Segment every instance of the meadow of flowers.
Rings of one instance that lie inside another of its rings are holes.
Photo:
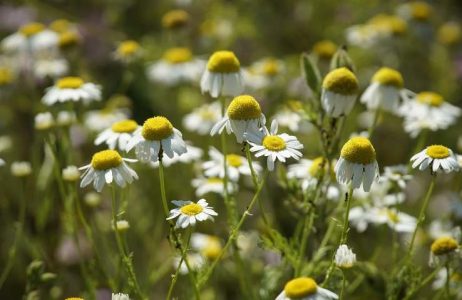
[[[0,299],[49,300],[239,299],[314,300],[341,299],[462,299],[462,171],[462,49],[462,3],[458,1],[324,1],[168,0],[150,1],[47,1],[7,1],[0,6]]]

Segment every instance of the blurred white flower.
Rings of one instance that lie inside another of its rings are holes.
[[[62,176],[65,181],[76,181],[79,179],[80,175],[80,173],[77,167],[73,165],[72,165],[65,167],[62,171]]]
[[[45,58],[37,59],[34,63],[34,67],[33,71],[35,77],[39,79],[43,79],[47,77],[53,78],[53,79],[61,77],[68,73],[69,69],[69,64],[65,59],[61,58],[56,58],[52,57],[50,58]]]
[[[336,251],[335,256],[335,263],[337,267],[342,268],[351,268],[356,262],[356,254],[354,254],[352,250],[348,248],[348,246],[344,244],[341,244]]]
[[[100,145],[104,143],[108,146],[108,148],[113,150],[117,148],[117,149],[121,151],[125,151],[127,144],[133,137],[136,130],[140,128],[136,121],[129,119],[116,122],[109,128],[103,131],[99,134],[94,142],[95,145]]]
[[[24,177],[30,175],[32,172],[32,168],[30,162],[24,161],[16,161],[11,164],[11,172],[13,176],[20,177]]]
[[[55,123],[53,116],[50,112],[45,112],[41,113],[38,113],[35,117],[34,121],[35,125],[35,129],[40,130],[46,130],[51,128]]]
[[[129,295],[127,294],[119,293],[115,294],[113,293],[111,297],[111,300],[130,300]]]
[[[221,109],[221,105],[219,101],[216,101],[209,104],[205,104],[195,109],[190,113],[186,115],[183,119],[183,124],[184,128],[190,131],[196,132],[202,135],[208,135],[215,124],[222,118]]]
[[[224,194],[224,181],[222,178],[216,177],[204,178],[206,177],[200,177],[192,180],[192,186],[196,188],[196,193],[195,191],[196,196],[200,197],[208,193],[216,193],[223,196]],[[227,185],[228,193],[234,193],[237,189],[237,184],[233,182],[228,182]]]
[[[52,87],[47,88],[46,92],[42,99],[42,102],[47,105],[50,106],[56,103],[63,103],[71,101],[76,102],[82,101],[85,105],[93,101],[100,101],[102,96],[101,91],[101,87],[95,84],[85,81],[79,77],[65,77],[56,81]]]

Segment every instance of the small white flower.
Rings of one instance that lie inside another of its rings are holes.
[[[243,92],[243,82],[240,67],[240,62],[232,51],[216,51],[209,59],[206,69],[203,74],[201,80],[201,89],[202,93],[209,93],[214,98],[221,96],[237,96]]]
[[[34,122],[35,120],[35,129],[40,130],[46,130],[51,128],[55,123],[53,116],[50,112],[45,112],[41,113],[38,113],[35,117]]]
[[[229,135],[232,131],[235,135],[238,143],[242,143],[244,140],[244,134],[252,132],[258,133],[260,129],[265,123],[266,119],[261,110],[259,103],[252,96],[246,95],[241,95],[234,98],[229,105],[225,117],[214,125],[210,134],[213,136],[218,133],[222,133],[225,128]]]
[[[441,172],[448,173],[460,170],[459,169],[459,165],[456,157],[453,153],[451,149],[441,145],[433,145],[429,146],[420,152],[416,154],[410,159],[412,163],[412,168],[418,168],[422,171],[430,167],[432,173]]]
[[[168,157],[173,158],[174,154],[181,155],[187,152],[186,143],[183,141],[181,132],[178,129],[174,128],[167,118],[160,116],[156,116],[146,120],[141,128],[137,129],[132,138],[128,143],[126,147],[126,151],[129,151],[135,147],[136,155],[141,162],[154,162],[158,160],[160,151],[168,156]]]
[[[210,104],[205,104],[195,109],[190,113],[186,115],[183,119],[183,127],[190,131],[196,132],[201,135],[208,135],[215,124],[222,118],[221,109],[221,105],[219,101],[216,101]]]
[[[239,180],[240,174],[248,176],[252,174],[246,158],[242,156],[235,154],[227,154],[226,158],[227,168],[227,174],[229,179],[235,182]],[[224,178],[224,166],[223,168],[225,156],[215,148],[210,146],[209,151],[209,156],[212,160],[207,161],[202,164],[202,168],[204,169],[204,175],[208,177],[215,177]],[[261,166],[256,162],[252,163],[254,169],[257,173],[262,170]]]
[[[371,208],[367,213],[370,222],[376,224],[386,224],[393,230],[397,232],[412,233],[415,229],[417,222],[416,218],[402,212],[396,211],[398,210],[387,208]]]
[[[284,73],[285,69],[284,63],[281,61],[271,57],[267,57],[255,62],[249,67],[243,70],[243,81],[246,86],[254,90],[257,90],[265,88],[271,85],[274,81],[274,79]]]
[[[379,169],[374,148],[368,139],[363,137],[352,137],[342,148],[341,155],[335,166],[335,172],[338,182],[346,185],[351,184],[354,189],[358,189],[362,185],[364,191],[369,192],[372,184],[374,180],[378,180],[379,176]]]
[[[307,133],[312,131],[313,127],[308,121],[302,118],[300,114],[289,109],[284,108],[274,113],[273,119],[277,121],[280,126],[287,127],[290,131],[295,132]]]
[[[356,262],[356,254],[354,254],[352,250],[348,248],[348,246],[342,243],[336,251],[335,256],[335,263],[337,267],[342,268],[351,268]]]
[[[316,281],[309,277],[299,277],[294,279],[293,279],[286,283],[283,291],[277,296],[275,300],[323,300],[338,299],[338,295],[332,292],[317,285]]]
[[[195,253],[187,253],[186,256],[188,263],[192,270],[198,270],[202,268],[205,264],[206,262],[203,256],[199,254]],[[183,260],[180,266],[179,273],[185,275],[183,274],[188,274],[189,271],[187,266],[184,260]],[[176,270],[181,260],[181,257],[177,256],[173,258],[173,266]]]
[[[246,132],[245,137],[251,146],[250,151],[255,153],[255,157],[266,156],[267,158],[267,168],[271,171],[273,170],[275,161],[278,160],[284,163],[288,157],[298,160],[302,157],[302,153],[298,150],[303,149],[303,145],[298,140],[295,136],[291,136],[287,134],[277,134],[278,126],[277,121],[273,120],[270,131],[269,132],[265,126],[262,131],[255,132]]]
[[[322,174],[322,172],[325,172],[324,176],[329,176],[333,175],[333,170],[331,165],[331,172],[328,171],[328,165],[327,160],[323,157],[318,157],[312,160],[308,159],[302,159],[298,162],[289,166],[287,172],[287,176],[289,179],[294,178],[302,180],[302,188],[305,190],[317,184],[319,178]]]
[[[324,110],[328,115],[334,118],[349,114],[355,103],[359,87],[356,76],[349,70],[343,67],[334,70],[327,74],[323,81],[322,93],[321,98],[321,103]]]
[[[138,176],[135,171],[130,168],[125,162],[136,162],[136,160],[124,158],[122,158],[118,152],[113,150],[104,150],[94,154],[90,164],[89,164],[78,169],[86,171],[81,175],[82,179],[80,186],[82,188],[88,185],[92,182],[96,191],[101,192],[105,183],[110,185],[113,181],[121,187],[125,187],[127,183],[132,183],[134,179],[138,179]]]
[[[116,225],[117,231],[122,232],[123,232],[127,231],[130,227],[130,225],[128,221],[126,220],[118,220],[117,222],[116,220]],[[114,229],[113,222],[111,222],[111,225],[113,231]]]
[[[101,202],[101,195],[96,192],[91,191],[91,192],[85,194],[84,199],[85,203],[89,206],[91,207],[95,207],[99,205]]]
[[[205,257],[209,259],[215,259],[219,255],[220,255],[222,250],[222,246],[219,237],[200,233],[192,233],[191,238],[191,248],[201,253]]]
[[[99,145],[105,142],[109,149],[115,149],[117,148],[122,151],[125,151],[127,144],[133,136],[135,131],[141,127],[133,120],[127,119],[120,121],[116,122],[109,128],[108,128],[99,134],[94,143],[95,145]]]
[[[65,59],[59,58],[55,58],[45,58],[39,59],[34,62],[34,69],[33,67],[34,76],[39,79],[43,79],[47,77],[53,78],[58,78],[63,76],[68,73],[69,69],[69,64]]]
[[[62,171],[62,176],[65,181],[76,181],[79,179],[80,175],[80,173],[77,167],[73,165],[72,165],[65,167]]]
[[[55,51],[58,46],[59,37],[58,34],[48,29],[41,23],[34,22],[23,25],[17,32],[4,38],[1,43],[1,47],[5,52],[15,54],[33,53],[49,51]]]
[[[203,150],[197,147],[191,145],[191,142],[187,141],[186,142],[185,141],[186,145],[187,152],[183,154],[179,155],[175,153],[173,157],[171,158],[164,154],[163,154],[162,158],[162,162],[165,167],[168,167],[178,162],[186,164],[189,164],[196,161],[200,160],[203,154]],[[159,165],[159,161],[152,161],[148,164],[156,169]]]
[[[408,170],[407,166],[403,165],[397,165],[393,166],[388,166],[384,167],[384,172],[381,178],[382,179],[390,182],[395,183],[403,190],[406,186],[407,182],[411,180],[413,177],[412,175],[408,174]]]
[[[100,132],[106,129],[116,122],[121,121],[128,118],[129,116],[124,110],[120,109],[114,110],[103,109],[101,110],[93,110],[85,113],[84,118],[84,123],[85,127],[91,131]]]
[[[50,106],[56,103],[62,103],[71,101],[76,102],[82,101],[85,105],[93,101],[101,101],[101,90],[100,86],[85,81],[79,77],[65,77],[56,81],[54,85],[46,90],[46,94],[43,96],[42,101],[45,104]]]
[[[185,228],[189,226],[194,226],[196,223],[196,221],[204,221],[209,219],[213,221],[214,220],[213,216],[219,215],[210,207],[205,199],[201,199],[196,203],[191,201],[187,201],[175,200],[171,202],[179,208],[177,208],[170,210],[170,214],[167,218],[167,221],[178,217],[176,224],[176,227],[180,228]]]
[[[224,196],[224,182],[223,178],[215,177],[206,178],[204,177],[200,177],[192,180],[192,186],[196,188],[196,197],[200,197],[208,193],[216,193],[220,195]],[[236,183],[232,182],[228,182],[227,185],[228,193],[235,193],[238,187]]]
[[[130,300],[129,296],[128,294],[118,293],[116,294],[112,293],[112,295],[111,300]]]
[[[24,177],[30,175],[32,172],[32,168],[30,162],[24,161],[16,161],[18,162],[13,162],[11,165],[11,172],[13,176],[20,177]]]
[[[139,43],[133,40],[125,40],[119,44],[117,48],[113,54],[114,59],[115,59],[124,63],[129,63],[139,58],[143,55],[143,50],[139,44]]]

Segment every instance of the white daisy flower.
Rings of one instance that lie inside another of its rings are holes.
[[[324,79],[322,87],[321,103],[324,110],[328,115],[334,118],[337,118],[343,115],[347,115],[352,109],[355,103],[359,87],[357,77],[348,69],[343,67],[334,70],[328,73]]]
[[[302,118],[302,116],[298,113],[286,108],[279,110],[273,115],[273,119],[277,121],[279,125],[283,127],[287,127],[292,132],[308,133],[313,130],[313,126],[307,120]]]
[[[355,206],[357,207],[352,207],[349,212],[349,222],[353,228],[354,227],[357,231],[361,233],[365,231],[370,223],[370,219],[368,214],[368,210],[364,207],[360,206]]]
[[[221,105],[219,101],[214,102],[209,104],[205,104],[195,109],[190,113],[186,115],[183,119],[183,127],[190,131],[196,132],[201,135],[208,135],[213,127],[222,117],[221,109]]]
[[[69,69],[69,65],[66,59],[60,58],[56,58],[53,57],[49,58],[45,58],[37,59],[34,63],[33,71],[35,77],[39,79],[43,79],[48,77],[53,78],[58,78],[63,76],[68,73]]]
[[[34,123],[35,129],[40,130],[45,130],[49,129],[54,126],[55,122],[53,116],[50,112],[42,112],[44,113],[39,113],[35,116],[34,121]]]
[[[203,150],[200,148],[192,146],[191,142],[186,141],[186,146],[187,152],[181,155],[174,153],[174,156],[171,158],[166,155],[164,153],[162,158],[162,162],[165,167],[168,167],[178,162],[187,164],[200,160],[203,154]],[[150,166],[157,168],[159,165],[159,161],[151,161]]]
[[[232,131],[235,135],[238,143],[242,143],[244,140],[244,134],[251,132],[258,133],[261,127],[265,124],[266,120],[264,115],[261,110],[259,103],[252,96],[246,95],[241,95],[234,98],[229,105],[225,117],[214,125],[210,134],[213,136],[218,133],[222,133],[225,128],[229,135]]]
[[[441,172],[448,173],[459,170],[459,165],[457,159],[452,150],[444,146],[440,145],[432,145],[427,147],[423,150],[413,156],[410,160],[413,164],[412,163],[412,168],[418,168],[422,171],[430,167],[432,173]]]
[[[85,104],[87,104],[93,101],[101,101],[101,90],[100,86],[85,81],[79,77],[65,77],[56,81],[55,85],[47,89],[45,94],[42,99],[43,103],[49,106],[59,102],[63,103],[66,102],[72,101],[76,102],[81,101]]]
[[[444,265],[448,261],[452,260],[455,256],[459,256],[460,252],[460,246],[457,240],[460,238],[460,230],[455,234],[459,236],[445,236],[437,238],[432,244],[430,250],[430,254],[429,265],[432,266]]]
[[[286,283],[283,291],[277,296],[275,300],[321,300],[338,299],[338,295],[326,289],[322,288],[318,286],[315,280],[309,277],[300,277],[293,279]]]
[[[334,262],[335,260],[335,265],[340,268],[351,268],[356,262],[356,256],[353,252],[346,244],[341,244],[336,251]]]
[[[96,110],[88,111],[84,116],[84,124],[87,129],[94,132],[100,132],[106,129],[116,122],[124,120],[129,118],[129,114],[125,110],[119,109],[102,109],[100,110]]]
[[[326,173],[325,176],[330,176],[335,177],[335,174],[333,170],[333,166],[331,164],[331,169],[328,173],[328,165],[326,159],[323,157],[318,157],[312,160],[308,159],[302,159],[298,162],[289,166],[288,165],[287,178],[294,178],[302,180],[302,188],[305,190],[311,187],[316,185],[320,176],[321,176],[322,172]]]
[[[45,25],[35,22],[23,25],[17,32],[4,38],[1,43],[1,47],[5,52],[18,54],[26,52],[34,52],[54,50],[58,47],[59,37],[55,32],[47,29]]]
[[[69,126],[75,123],[76,123],[77,119],[75,112],[71,111],[59,111],[56,118],[56,124],[59,126]]]
[[[237,96],[243,92],[243,84],[239,61],[233,52],[229,51],[217,51],[209,58],[206,69],[203,74],[201,80],[201,89],[202,93],[209,93],[214,98],[221,96]]]
[[[195,253],[187,253],[186,256],[188,263],[192,270],[198,270],[202,268],[205,264],[206,262],[204,258],[201,254]],[[181,256],[177,256],[173,258],[173,267],[176,269],[180,263],[180,261],[181,263],[179,270],[179,273],[183,275],[188,274],[189,270],[184,260],[182,262],[181,261]]]
[[[143,53],[143,49],[141,47],[139,43],[133,40],[125,40],[120,43],[117,48],[113,54],[114,59],[120,61],[124,63],[129,63],[141,57]]]
[[[118,293],[116,294],[112,293],[111,300],[130,300],[130,299],[128,294]]]
[[[138,179],[136,172],[129,167],[125,162],[136,162],[136,160],[124,158],[122,158],[118,152],[113,150],[104,150],[94,154],[90,164],[89,164],[78,169],[86,171],[81,175],[82,180],[80,186],[82,188],[93,182],[94,189],[101,193],[105,183],[110,184],[114,181],[118,185],[121,187],[125,187],[127,183],[132,183],[134,179]]]
[[[346,143],[344,145],[341,150],[341,155],[335,166],[335,172],[338,182],[346,185],[351,184],[352,188],[357,189],[362,185],[364,191],[369,192],[373,181],[379,179],[379,168],[376,159],[376,153],[374,148],[369,139],[362,137],[353,137]]]
[[[199,177],[192,180],[191,185],[197,189],[195,193],[197,197],[201,197],[208,193],[215,193],[224,196],[224,178],[214,177],[207,178],[203,177]],[[227,185],[228,193],[235,193],[238,187],[236,183],[232,182],[228,182]]]
[[[227,174],[229,179],[235,182],[238,182],[240,174],[244,175],[249,176],[251,175],[251,171],[247,161],[246,157],[241,156],[236,154],[226,154]],[[215,148],[210,146],[208,154],[211,160],[207,161],[202,164],[202,168],[204,169],[204,175],[208,177],[215,177],[224,178],[224,168],[223,168],[225,156]],[[256,162],[252,163],[254,169],[257,173],[262,170],[261,166]]]
[[[456,123],[457,119],[462,113],[462,109],[446,102],[442,96],[436,93],[427,91],[416,94],[412,100],[405,102],[399,109],[400,113],[404,118],[404,128],[412,137],[416,137],[423,129],[427,129],[434,131],[448,128],[450,126]]]
[[[243,79],[244,84],[254,90],[257,90],[265,88],[271,85],[276,77],[284,73],[285,69],[284,63],[280,60],[271,57],[267,57],[255,62],[249,67],[243,70]]]
[[[201,255],[210,260],[214,259],[220,255],[222,250],[222,245],[219,238],[215,236],[199,233],[192,233],[191,238],[191,248],[201,253]]]
[[[293,158],[298,160],[302,157],[302,153],[298,150],[303,149],[303,145],[298,140],[295,136],[291,136],[287,134],[277,134],[278,126],[277,121],[273,120],[271,126],[269,133],[265,126],[262,131],[252,132],[246,132],[245,136],[251,146],[250,151],[255,153],[255,157],[266,156],[267,158],[267,167],[271,172],[274,168],[274,164],[277,159],[282,162],[286,162],[286,158]]]
[[[406,90],[403,89],[404,81],[400,72],[391,68],[383,67],[377,71],[371,79],[371,84],[366,89],[359,100],[366,105],[369,110],[373,110],[382,109],[389,112],[397,112],[402,98],[406,99],[407,95]]]
[[[128,230],[130,227],[130,225],[128,221],[126,220],[117,220],[116,223],[116,227],[114,227],[114,225],[112,221],[111,222],[111,226],[112,230],[115,230],[115,228],[120,232],[124,232]]]
[[[462,279],[462,273],[457,269],[453,269],[451,272],[449,280],[449,285],[455,299],[462,299],[462,287],[461,283]],[[437,274],[435,279],[432,284],[432,288],[435,290],[443,289],[445,287],[447,280],[447,272],[445,268],[441,268],[441,269]]]
[[[108,148],[112,150],[117,149],[125,152],[127,144],[133,136],[135,131],[141,127],[133,120],[128,119],[120,121],[116,122],[109,128],[100,133],[97,137],[94,143],[96,145],[107,144]]]
[[[407,20],[412,20],[416,21],[421,22],[427,21],[431,16],[433,12],[432,6],[426,2],[422,1],[412,1],[410,2],[404,3],[397,6],[396,11],[397,14]]]
[[[156,116],[146,120],[141,128],[137,129],[132,139],[128,143],[126,147],[126,151],[129,151],[135,147],[136,155],[142,162],[157,161],[160,152],[165,153],[168,157],[173,158],[174,154],[182,155],[187,152],[186,145],[182,138],[182,134],[178,129],[174,128],[167,118],[160,116]]]
[[[171,48],[166,51],[161,59],[148,67],[147,74],[149,79],[153,81],[162,83],[168,85],[175,85],[182,82],[197,82],[205,66],[205,62],[202,60],[194,58],[191,52],[188,48]]]
[[[381,178],[382,179],[389,182],[394,183],[400,187],[403,190],[406,186],[407,182],[411,180],[413,177],[412,175],[408,174],[408,170],[407,166],[403,165],[396,165],[394,166],[388,166],[384,167],[384,172]]]
[[[370,223],[379,224],[386,224],[393,230],[397,232],[410,233],[414,232],[417,223],[417,219],[407,214],[398,211],[394,209],[388,208],[382,207],[384,208],[371,208],[367,213],[368,218]]]
[[[213,221],[214,219],[213,217],[218,215],[213,209],[213,207],[210,207],[205,199],[201,199],[196,203],[191,201],[187,201],[175,200],[171,202],[179,208],[170,209],[170,214],[167,218],[167,221],[178,217],[176,224],[176,228],[185,228],[189,226],[194,226],[196,223],[196,221],[204,221],[209,219]]]

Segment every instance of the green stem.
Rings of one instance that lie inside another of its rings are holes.
[[[445,265],[446,273],[445,291],[445,292],[447,299],[451,299],[450,288],[450,271],[449,260],[448,260]]]
[[[378,108],[375,110],[373,122],[370,127],[368,131],[368,136],[369,140],[371,138],[373,133],[377,126],[378,121],[381,115],[382,111],[380,108]]]
[[[435,268],[425,279],[421,281],[420,285],[416,288],[402,300],[405,300],[412,299],[413,295],[418,292],[421,288],[428,286],[428,284],[437,274],[440,270],[439,268]]]
[[[250,147],[248,143],[245,143],[245,149],[247,161],[251,172],[251,175],[253,183],[255,190],[258,189],[258,179],[257,175],[253,166],[253,163],[251,158]],[[264,223],[268,226],[269,226],[269,222],[267,217],[266,216],[263,204],[260,198],[259,197],[258,203],[261,215]]]
[[[303,263],[303,259],[306,249],[308,237],[314,221],[314,211],[312,206],[311,208],[307,214],[307,216],[305,216],[303,224],[302,237],[301,245],[299,250],[297,266],[295,272],[295,277],[297,277],[300,275]]]
[[[340,295],[339,299],[342,300],[344,299],[344,293],[346,284],[346,280],[344,271],[342,269],[342,282]]]
[[[173,291],[173,289],[177,281],[177,280],[181,266],[183,262],[186,259],[187,251],[188,248],[190,243],[190,239],[192,234],[192,230],[188,230],[188,235],[186,239],[186,245],[183,251],[182,252],[181,258],[175,271],[175,273],[172,277],[172,280],[170,284],[167,296],[167,300],[171,299],[171,295]]]

